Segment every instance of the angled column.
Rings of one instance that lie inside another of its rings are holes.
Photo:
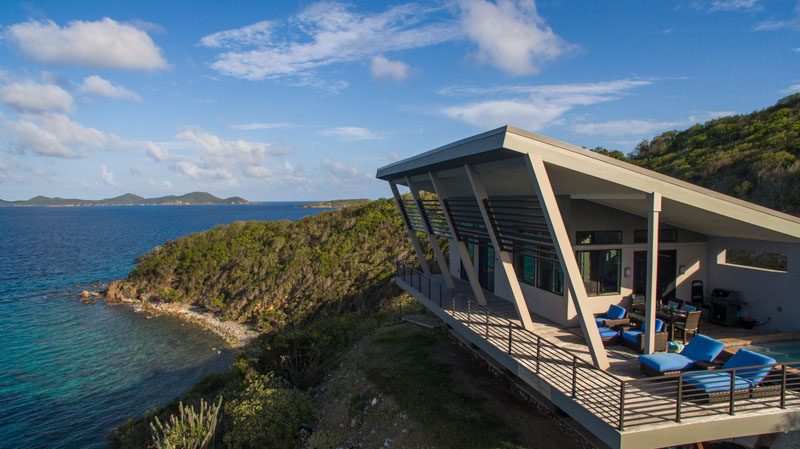
[[[481,286],[471,258],[465,242],[459,239],[455,224],[452,220],[445,203],[448,197],[440,181],[432,171],[428,173],[444,214],[452,239],[455,244],[460,260],[466,274],[476,300],[481,305],[487,304],[483,290]]]
[[[648,211],[647,265],[646,287],[645,334],[645,353],[649,354],[655,352],[655,329],[656,309],[658,297],[657,284],[659,239],[659,220],[661,209],[661,194],[656,192],[647,194]]]
[[[404,178],[417,205],[421,218],[426,222],[426,234],[434,255],[436,262],[440,269],[443,278],[448,288],[453,290],[454,286],[454,283],[443,253],[435,235],[434,234],[427,217],[422,204],[418,189],[414,186],[409,177]]]
[[[499,256],[503,273],[510,287],[514,305],[521,323],[524,328],[532,331],[533,325],[529,310],[525,301],[513,264],[513,260],[511,254],[503,250],[501,246],[488,212],[484,200],[489,199],[486,190],[478,174],[469,165],[465,165],[465,169],[473,191],[475,196],[495,253]]]
[[[422,270],[427,276],[431,276],[431,272],[423,251],[406,211],[395,182],[393,181],[389,181],[390,186],[394,197],[400,210],[407,231],[415,251]]]
[[[609,367],[607,355],[602,343],[594,317],[588,303],[588,297],[571,243],[562,217],[544,164],[540,156],[533,154],[524,155],[525,164],[528,169],[548,225],[567,285],[568,291],[574,300],[582,330],[595,366],[604,370]]]

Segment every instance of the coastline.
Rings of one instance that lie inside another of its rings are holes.
[[[107,304],[111,306],[120,305],[128,306],[139,312],[145,313],[149,316],[172,316],[199,326],[218,335],[225,340],[232,349],[241,349],[260,334],[245,324],[232,321],[224,321],[211,312],[201,312],[192,308],[191,304],[181,303],[152,303],[148,301],[125,298],[116,298],[110,299],[106,294],[105,299]]]

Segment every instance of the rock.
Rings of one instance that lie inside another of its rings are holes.
[[[376,396],[375,398],[373,398],[371,402],[371,406],[373,406],[373,407],[377,405],[378,404],[378,400]]]
[[[389,447],[390,444],[392,440],[391,439],[387,437],[384,442],[383,445],[383,447]]]
[[[89,296],[89,292],[87,290],[83,290],[82,292],[81,290],[80,297],[83,298],[88,298]]]
[[[83,303],[89,304],[93,304],[95,303],[95,299],[94,298],[90,296],[90,294],[87,290],[83,290],[79,295],[80,299]]]

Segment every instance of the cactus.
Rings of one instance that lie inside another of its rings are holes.
[[[153,437],[153,449],[204,449],[208,448],[214,437],[222,402],[222,396],[215,404],[210,405],[201,399],[198,413],[191,405],[187,407],[180,401],[178,415],[171,415],[164,424],[156,417],[150,425]]]

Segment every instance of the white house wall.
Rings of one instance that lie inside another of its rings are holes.
[[[800,293],[800,244],[793,244],[736,238],[716,237],[708,237],[708,275],[707,292],[716,287],[739,291],[740,299],[746,302],[747,311],[758,321],[770,320],[764,327],[770,329],[791,332],[800,332]],[[729,248],[773,252],[787,255],[787,272],[783,273],[729,265],[718,262],[717,255],[722,251]]]

